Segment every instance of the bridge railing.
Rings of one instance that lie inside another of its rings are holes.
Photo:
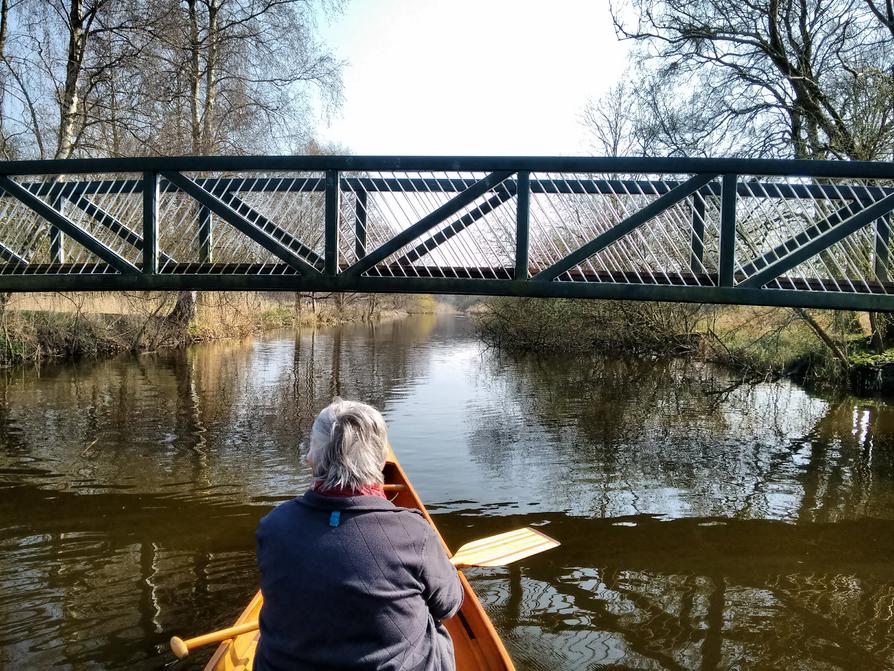
[[[0,291],[152,289],[238,289],[380,291],[617,298],[894,310],[894,286],[890,278],[891,211],[894,207],[894,163],[670,159],[426,157],[185,157],[168,158],[11,162],[0,164]]]

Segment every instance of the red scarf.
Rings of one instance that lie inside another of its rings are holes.
[[[314,482],[311,488],[311,490],[324,496],[341,497],[368,496],[377,496],[387,500],[383,485],[377,484],[363,486],[359,489],[355,489],[341,486],[323,489],[321,482]]]

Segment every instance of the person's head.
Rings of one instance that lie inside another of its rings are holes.
[[[316,418],[311,428],[307,461],[311,465],[314,478],[324,489],[339,487],[354,489],[383,483],[382,471],[388,452],[387,430],[383,417],[375,408],[363,403],[335,398],[331,404],[322,410]]]

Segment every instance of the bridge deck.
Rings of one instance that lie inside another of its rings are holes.
[[[894,310],[894,285],[890,278],[891,211],[894,207],[894,163],[666,159],[393,157],[211,157],[11,162],[0,165],[0,291],[183,289],[431,292],[709,302]]]

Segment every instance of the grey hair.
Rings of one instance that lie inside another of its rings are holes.
[[[388,451],[387,431],[384,419],[378,410],[364,403],[336,398],[332,403],[321,411],[312,425],[309,442],[308,461],[311,465],[315,481],[324,489],[339,487],[354,489],[383,483],[382,469],[385,463]]]

